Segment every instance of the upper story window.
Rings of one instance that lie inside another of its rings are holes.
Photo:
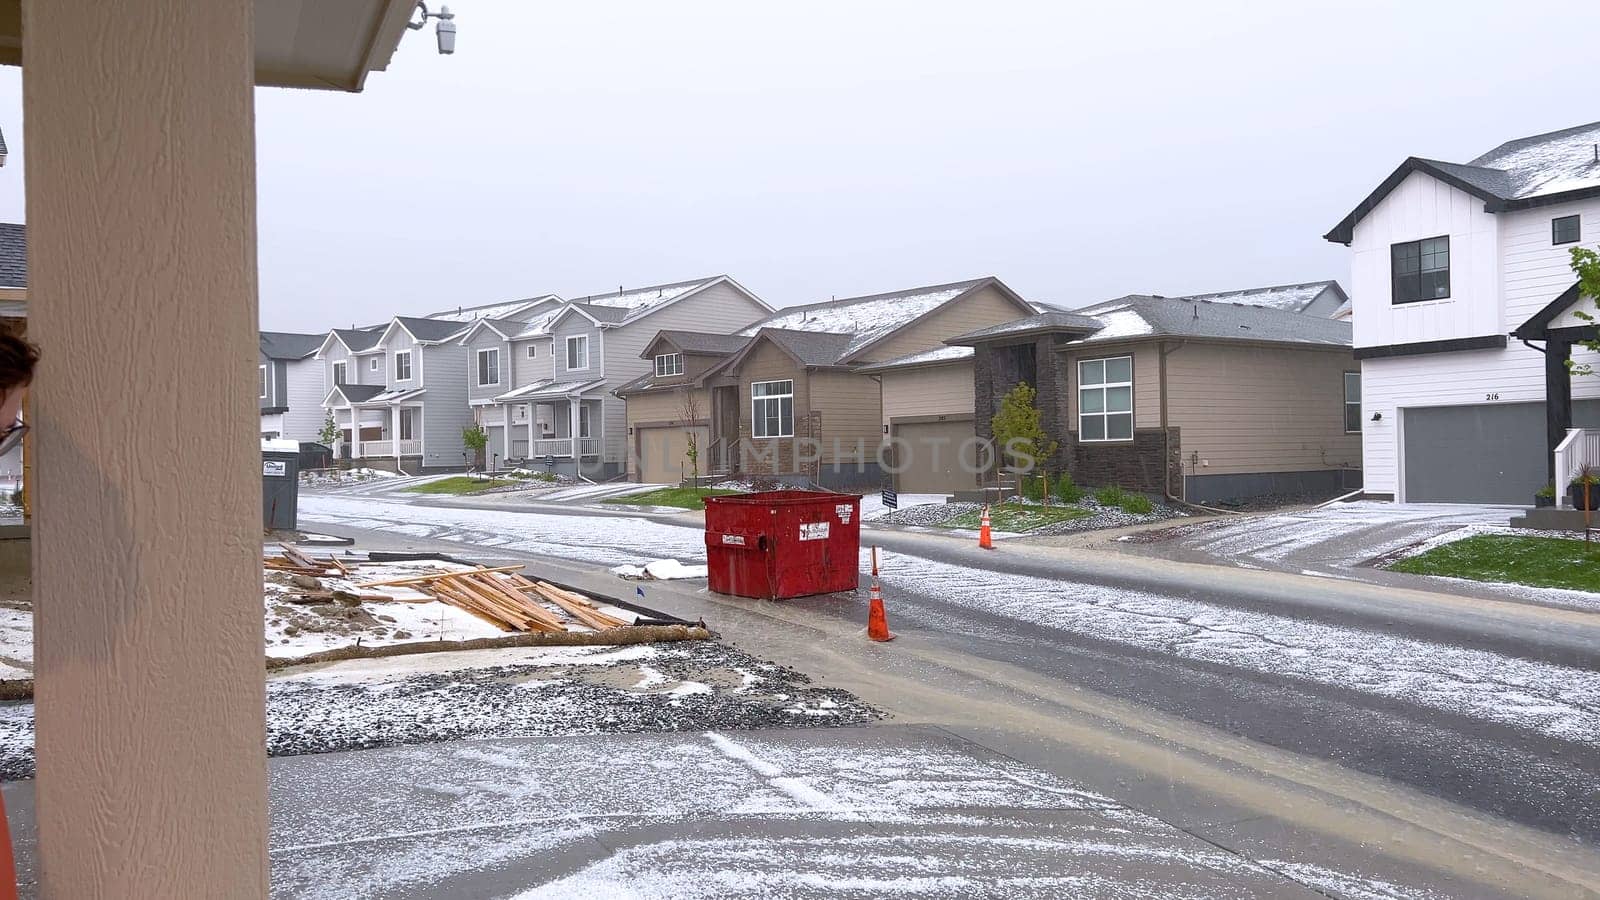
[[[1450,298],[1449,253],[1449,240],[1448,235],[1411,242],[1394,244],[1391,248],[1392,276],[1392,303],[1397,304]]]
[[[752,410],[752,436],[758,438],[792,437],[794,432],[793,411],[793,380],[755,382],[751,384]]]
[[[1552,219],[1552,244],[1558,245],[1578,242],[1581,238],[1581,221],[1579,215],[1571,215]]]
[[[526,358],[533,359],[537,357],[537,345],[529,343],[526,348]]]
[[[394,376],[396,381],[410,380],[412,376],[412,370],[411,351],[399,351],[394,354]]]
[[[261,364],[258,368],[259,374],[259,397],[263,400],[267,399],[268,395],[268,389],[267,366]]]
[[[589,347],[587,335],[568,336],[566,340],[567,370],[581,370],[589,368]]]
[[[380,360],[376,355],[369,360],[369,371],[376,372],[380,370]]]
[[[477,356],[477,384],[481,386],[490,385],[499,385],[500,379],[499,352],[497,348],[479,349]]]
[[[1358,433],[1362,430],[1361,381],[1360,372],[1347,372],[1343,374],[1344,384],[1344,429],[1346,433]]]
[[[347,384],[347,362],[335,362],[332,367],[333,384],[337,386]]]
[[[1124,441],[1133,439],[1132,383],[1133,379],[1132,356],[1080,361],[1078,365],[1079,383],[1078,393],[1079,437],[1080,441]]]
[[[655,356],[655,377],[664,377],[682,375],[684,371],[682,353],[668,353]]]

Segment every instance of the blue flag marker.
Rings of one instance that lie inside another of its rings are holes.
[[[636,596],[642,598],[646,595],[642,587],[636,586]]]

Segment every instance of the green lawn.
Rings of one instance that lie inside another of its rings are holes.
[[[671,507],[695,510],[702,509],[704,497],[720,496],[743,493],[739,491],[707,488],[669,487],[603,499],[603,503]]]
[[[494,488],[521,484],[522,482],[512,479],[480,479],[467,476],[455,476],[410,486],[404,489],[411,492],[434,494],[447,494],[458,495],[475,493]]]
[[[1080,507],[1067,505],[1052,505],[1048,507],[1034,504],[1002,503],[991,508],[991,527],[996,530],[1010,532],[1025,532],[1044,526],[1086,517],[1092,514],[1089,510]],[[973,510],[946,521],[943,527],[969,529],[978,529],[981,525],[981,510]]]
[[[1600,591],[1600,543],[1588,544],[1583,541],[1530,536],[1492,534],[1475,536],[1440,546],[1418,555],[1400,560],[1389,567],[1393,570],[1415,574],[1443,576],[1490,582],[1498,582],[1588,591]]]

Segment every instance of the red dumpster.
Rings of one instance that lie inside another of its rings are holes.
[[[780,599],[856,589],[859,576],[860,494],[787,490],[715,497],[705,499],[709,589],[716,592],[751,598]]]

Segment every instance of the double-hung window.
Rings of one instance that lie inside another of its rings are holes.
[[[267,365],[258,365],[259,377],[259,393],[260,399],[265,400],[268,396],[268,388]]]
[[[1391,249],[1392,303],[1398,304],[1450,298],[1449,241],[1448,235],[1411,242],[1394,244]]]
[[[664,377],[675,376],[683,374],[683,362],[681,352],[655,355],[655,377]]]
[[[1361,382],[1360,372],[1345,372],[1343,376],[1344,394],[1344,429],[1346,433],[1359,433],[1362,429]]]
[[[411,351],[400,351],[395,353],[394,360],[394,376],[396,381],[403,381],[410,380],[412,376],[412,368]]]
[[[756,438],[771,438],[792,437],[794,432],[793,409],[793,380],[755,382],[751,384],[752,410],[752,435]]]
[[[589,347],[587,335],[568,336],[566,340],[567,370],[584,370],[589,368]]]
[[[1133,438],[1132,382],[1133,378],[1132,356],[1080,361],[1078,365],[1079,383],[1078,393],[1079,437],[1080,441],[1125,441]]]
[[[332,376],[334,385],[343,385],[347,384],[347,362],[335,362],[332,366]]]
[[[500,380],[499,352],[497,348],[479,349],[477,355],[477,384],[481,386],[498,385]]]

